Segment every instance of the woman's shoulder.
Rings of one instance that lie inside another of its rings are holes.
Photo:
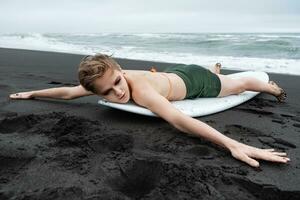
[[[127,77],[127,82],[129,86],[130,87],[132,100],[136,101],[134,102],[139,102],[141,98],[147,96],[148,95],[146,94],[153,90],[153,88],[151,84],[148,82],[146,77],[138,74],[134,74],[136,75],[131,75]]]
[[[131,75],[128,80],[128,83],[132,90],[132,92],[139,92],[144,90],[151,85],[150,84],[149,82],[148,82],[146,77],[139,74],[134,74],[136,75]]]

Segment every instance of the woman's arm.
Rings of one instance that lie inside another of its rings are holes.
[[[260,159],[275,162],[287,163],[289,160],[286,153],[282,152],[277,152],[272,149],[261,149],[257,148],[241,143],[226,136],[222,134],[218,131],[210,126],[198,120],[183,114],[179,114],[178,117],[173,123],[174,126],[183,132],[192,134],[197,136],[202,137],[210,141],[226,148],[230,151],[233,157],[242,161],[254,167],[259,167],[259,162],[255,159]]]
[[[141,89],[136,89],[136,92],[132,94],[134,101],[140,105],[146,107],[158,115],[183,132],[191,134],[200,137],[202,137],[212,142],[224,147],[230,151],[233,157],[242,161],[254,167],[259,167],[259,162],[254,159],[259,159],[266,160],[276,162],[285,163],[289,161],[289,158],[286,157],[286,153],[282,152],[275,152],[274,149],[261,149],[257,148],[247,145],[241,143],[226,136],[222,134],[218,131],[210,126],[198,120],[188,116],[184,114],[178,110],[165,98],[159,94],[150,86],[148,87],[144,85]]]
[[[77,85],[79,86],[71,87],[62,87],[45,89],[41,90],[37,90],[33,91],[23,92],[12,94],[9,97],[12,99],[29,99],[37,97],[46,98],[63,99],[68,100],[73,99],[84,96],[93,95],[93,93],[84,89],[81,85]]]

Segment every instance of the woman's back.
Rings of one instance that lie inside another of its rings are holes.
[[[178,75],[173,73],[157,72],[141,70],[123,70],[126,74],[126,78],[130,79],[129,83],[131,82],[135,84],[140,84],[140,81],[146,80],[157,92],[168,99],[173,101],[176,100],[181,100],[185,98],[186,94],[186,87],[184,82]]]

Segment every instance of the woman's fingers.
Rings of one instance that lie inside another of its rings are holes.
[[[243,157],[243,161],[249,164],[250,166],[255,167],[259,167],[259,162],[254,159],[251,158],[247,156],[246,155],[244,159]]]
[[[259,162],[252,158],[251,158],[246,154],[242,152],[234,152],[236,153],[232,154],[235,158],[240,160],[248,164],[253,167],[259,167]]]
[[[287,157],[287,153],[283,152],[278,152],[274,150],[276,149],[262,149],[246,145],[239,144],[241,145],[234,146],[231,150],[232,156],[239,160],[243,161],[253,167],[259,167],[259,162],[257,161],[258,159],[263,160],[274,162],[285,163],[289,162],[291,160]]]
[[[20,96],[17,92],[16,94],[12,94],[8,97],[13,98],[19,98]]]
[[[280,156],[287,156],[287,153],[283,152],[272,152],[272,154]]]
[[[31,98],[31,94],[28,92],[21,92],[23,93],[19,93],[11,94],[9,97],[12,99],[27,99]]]
[[[287,158],[275,155],[272,156],[272,158],[271,156],[269,160],[274,162],[287,163],[289,160]]]
[[[24,98],[22,94],[18,93],[10,95],[11,98],[16,99],[20,99]]]
[[[275,149],[263,149],[263,150],[271,152],[275,151]]]
[[[286,163],[291,160],[285,156],[288,155],[284,152],[272,152],[259,149],[254,152],[253,153],[251,157],[253,157],[257,159],[262,159],[268,161],[284,163]]]

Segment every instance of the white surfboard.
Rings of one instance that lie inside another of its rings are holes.
[[[198,117],[207,115],[223,111],[243,103],[256,96],[259,92],[246,91],[242,93],[237,95],[231,95],[226,97],[218,98],[207,98],[187,99],[179,101],[171,101],[174,107],[175,107],[183,113],[189,116],[194,117]],[[148,116],[154,116],[158,117],[156,114],[145,108],[138,105],[131,101],[125,104],[112,103],[104,99],[99,99],[98,103],[109,107]],[[236,73],[228,75],[230,77],[234,79],[244,77],[254,77],[262,81],[267,82],[269,81],[269,77],[267,73],[263,72],[255,71],[249,71],[245,72]]]

